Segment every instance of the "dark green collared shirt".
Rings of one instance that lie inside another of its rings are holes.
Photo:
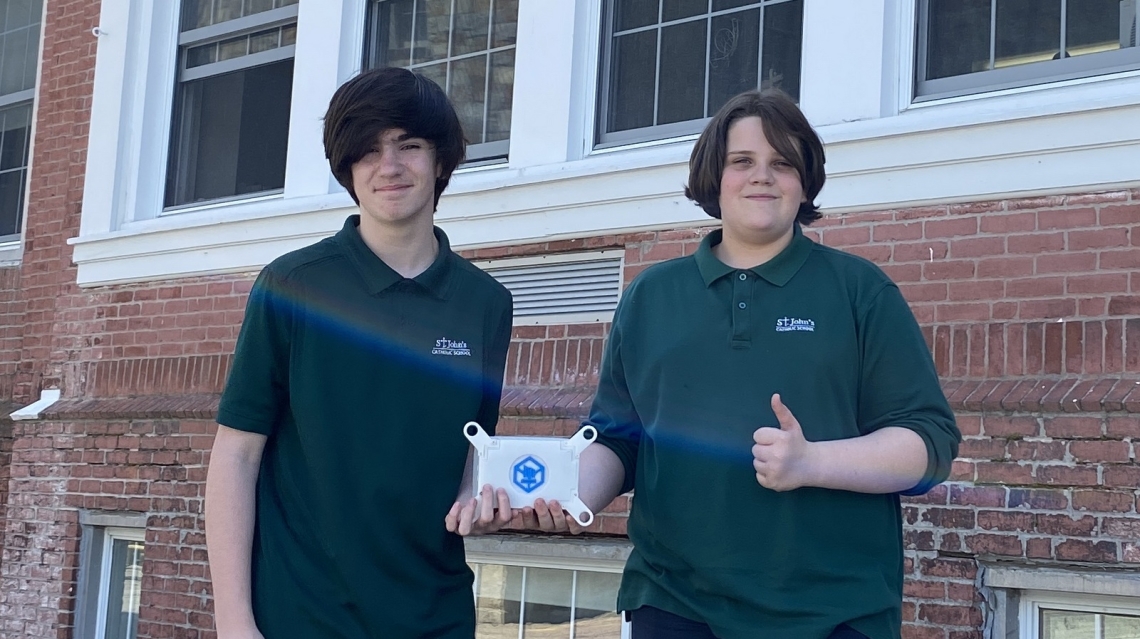
[[[778,392],[812,441],[854,438],[887,426],[910,428],[926,442],[929,460],[926,476],[911,492],[922,493],[947,477],[960,437],[917,323],[896,286],[868,260],[815,244],[797,229],[790,245],[771,261],[752,269],[734,269],[717,260],[710,249],[722,239],[720,230],[709,234],[695,255],[657,265],[644,271],[623,294],[606,348],[599,388],[589,419],[626,467],[625,489],[636,488],[628,532],[634,545],[619,595],[620,610],[649,605],[709,624],[720,639],[822,639],[843,622],[874,639],[898,638],[901,630],[902,526],[898,495],[875,495],[811,488],[779,493],[758,485],[752,464],[753,431],[762,426],[778,427],[769,399]]]
[[[461,427],[474,419],[492,434],[497,418],[512,318],[511,296],[504,287],[450,250],[446,236],[436,228],[439,256],[423,274],[407,280],[383,263],[362,241],[353,215],[337,235],[277,259],[263,270],[251,292],[231,372],[217,417],[227,427],[268,435],[258,482],[252,582],[255,619],[267,639],[448,637],[470,639],[474,632],[472,575],[465,562],[461,538],[445,531],[443,520],[457,494],[469,446]]]

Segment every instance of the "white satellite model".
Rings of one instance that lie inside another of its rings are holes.
[[[585,426],[571,438],[518,436],[502,437],[490,437],[477,422],[466,423],[463,432],[476,450],[473,485],[476,499],[481,487],[487,484],[506,491],[513,508],[532,505],[538,497],[548,501],[556,500],[581,526],[588,526],[593,520],[593,514],[578,496],[579,458],[582,451],[597,439],[597,430],[591,426]]]

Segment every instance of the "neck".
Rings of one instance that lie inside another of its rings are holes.
[[[402,226],[378,228],[371,224],[367,215],[362,215],[359,231],[365,244],[389,267],[405,278],[412,278],[424,272],[436,259],[439,249],[438,241],[435,237],[430,218],[426,218],[426,222]]]
[[[712,248],[714,256],[729,267],[736,269],[745,269],[759,266],[773,259],[791,243],[794,235],[794,229],[790,229],[787,233],[774,240],[768,241],[755,241],[748,238],[741,238],[730,232],[722,232],[722,241]]]

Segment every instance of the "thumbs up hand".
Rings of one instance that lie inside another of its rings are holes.
[[[812,473],[811,448],[813,444],[805,439],[799,423],[791,412],[782,402],[778,394],[773,394],[771,404],[779,423],[779,428],[765,427],[757,429],[754,433],[755,444],[752,448],[754,459],[753,464],[759,485],[777,491],[787,491],[802,487],[810,484]]]

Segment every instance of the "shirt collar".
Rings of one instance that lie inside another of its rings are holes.
[[[370,295],[375,295],[406,279],[381,260],[364,242],[359,231],[360,215],[352,215],[347,218],[343,227],[336,235],[336,239],[345,247],[347,255],[362,278]],[[446,299],[449,293],[453,269],[452,261],[455,257],[451,250],[449,241],[445,233],[439,227],[433,227],[433,232],[438,243],[439,248],[436,258],[427,270],[411,279],[437,298]]]
[[[803,235],[800,225],[797,222],[794,226],[794,232],[791,242],[776,256],[763,264],[747,269],[776,286],[783,286],[801,269],[812,249],[813,241]],[[707,287],[711,286],[716,280],[737,270],[721,262],[713,253],[712,248],[723,240],[723,230],[717,229],[708,234],[701,243],[695,255],[698,268]]]

